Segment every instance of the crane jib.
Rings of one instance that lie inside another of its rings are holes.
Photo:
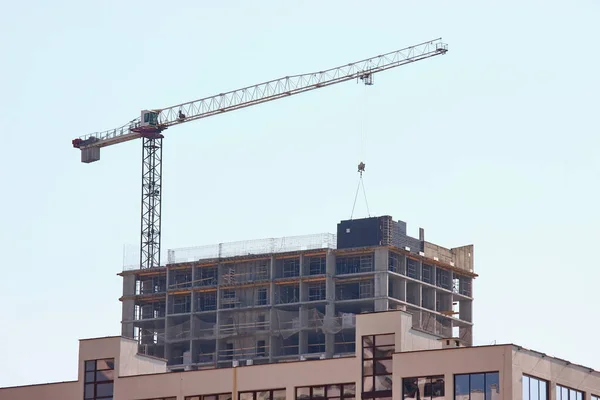
[[[161,209],[162,187],[162,131],[172,126],[267,102],[343,82],[355,79],[360,80],[366,85],[373,85],[373,74],[417,61],[444,54],[448,51],[448,46],[439,39],[433,40],[342,66],[314,73],[290,76],[231,91],[162,109],[142,110],[140,116],[115,129],[91,134],[72,140],[72,146],[81,150],[81,162],[90,163],[100,160],[100,148],[137,139],[142,138],[142,193],[140,255],[140,269],[159,267],[161,263]]]

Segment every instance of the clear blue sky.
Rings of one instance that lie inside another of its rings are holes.
[[[163,107],[287,75],[320,70],[442,36],[449,45],[449,54],[378,74],[369,90],[352,82],[177,127],[166,132],[164,161],[163,236],[165,248],[334,231],[337,222],[350,214],[357,179],[356,165],[363,155],[367,166],[365,181],[372,215],[388,214],[408,222],[410,235],[424,226],[427,240],[450,247],[473,243],[476,247],[475,343],[512,342],[599,369],[600,351],[590,340],[598,336],[598,261],[595,256],[600,218],[598,104],[600,59],[598,53],[600,3],[596,1],[510,1],[499,3],[467,1],[416,3],[393,1],[214,2],[204,1],[126,1],[81,2],[59,1],[5,2],[0,18],[0,98],[3,143],[0,152],[0,242],[2,265],[0,280],[2,362],[0,366],[0,386],[76,379],[78,339],[120,334],[120,303],[123,244],[137,244],[139,227],[141,144],[137,141],[103,150],[101,163],[82,165],[70,142],[77,136],[117,126],[139,115],[140,108]],[[366,134],[366,147],[359,146],[362,125]]]

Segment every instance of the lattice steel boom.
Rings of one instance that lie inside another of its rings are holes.
[[[142,219],[140,268],[148,268],[160,266],[160,220],[162,185],[162,132],[171,126],[223,113],[355,79],[360,79],[367,85],[373,84],[372,78],[375,73],[446,53],[447,47],[440,38],[381,55],[323,71],[286,77],[161,109],[143,110],[141,116],[115,129],[89,134],[73,140],[73,146],[81,150],[81,162],[88,163],[98,161],[100,157],[100,148],[136,139],[143,138],[142,188]]]

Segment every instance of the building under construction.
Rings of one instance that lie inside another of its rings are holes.
[[[472,344],[472,280],[476,277],[473,266],[473,245],[446,248],[427,242],[422,228],[418,238],[407,236],[405,222],[395,221],[389,216],[342,221],[337,225],[337,233],[269,239],[172,250],[168,253],[168,264],[164,267],[145,269],[127,269],[123,271],[123,298],[122,335],[137,339],[140,353],[167,359],[170,370],[229,367],[233,364],[256,364],[315,358],[332,358],[355,353],[355,314],[400,308],[412,314],[413,328],[444,338],[457,337],[468,346]]]

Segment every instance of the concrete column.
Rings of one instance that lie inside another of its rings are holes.
[[[276,287],[273,280],[276,278],[276,259],[272,255],[270,263],[270,274],[269,293],[268,293],[270,309],[269,308],[270,331],[271,333],[269,337],[269,362],[273,362],[275,357],[281,354],[282,338],[278,334],[277,329],[274,329],[279,322],[274,308],[275,300],[275,291]]]
[[[275,303],[275,289],[276,287],[274,283],[276,268],[275,270],[276,261],[274,256],[271,257],[270,268],[270,274],[269,295],[269,303],[272,307]]]
[[[304,266],[304,256],[305,255],[301,254],[299,256],[299,276],[301,277],[305,275]]]
[[[219,360],[220,361],[219,353],[222,347],[221,338],[221,333],[222,313],[221,308],[222,294],[221,292],[222,290],[220,286],[223,281],[222,275],[223,275],[222,265],[217,263],[217,290],[215,295],[216,297],[216,310],[217,308],[216,317],[216,326],[217,328],[215,338],[215,353],[214,362],[216,367]]]
[[[196,273],[197,268],[193,266],[192,265],[191,276],[191,286],[190,288],[192,291],[190,295],[191,306],[190,309],[190,313],[192,313],[196,311],[195,298],[193,290],[196,280]]]
[[[216,317],[216,328],[217,326],[215,337],[215,346],[214,365],[216,366],[219,359],[218,355],[221,347],[219,337],[220,339],[220,329],[219,329],[221,321],[221,312],[217,310]],[[217,308],[219,305],[219,293],[217,293]]]
[[[389,273],[388,275],[389,250],[383,247],[375,249],[374,258],[374,271],[375,269],[374,283],[375,311],[387,311],[389,307],[388,292]]]
[[[135,300],[123,300],[122,305],[122,321],[133,321],[135,317]],[[135,295],[136,280],[135,275],[124,275],[123,278],[123,296],[130,296]],[[122,322],[122,336],[133,338],[134,336],[134,328],[132,323],[126,323]]]
[[[299,333],[299,354],[306,354],[308,351],[308,332],[303,329]],[[307,307],[302,305],[299,310],[300,326],[303,327],[308,327],[308,311]]]
[[[333,278],[336,272],[336,257],[333,251],[328,250],[326,257],[326,297],[327,301],[326,306],[326,318],[335,318],[335,282]],[[326,357],[329,358],[333,357],[335,346],[335,334],[331,333],[325,333],[325,339]]]

